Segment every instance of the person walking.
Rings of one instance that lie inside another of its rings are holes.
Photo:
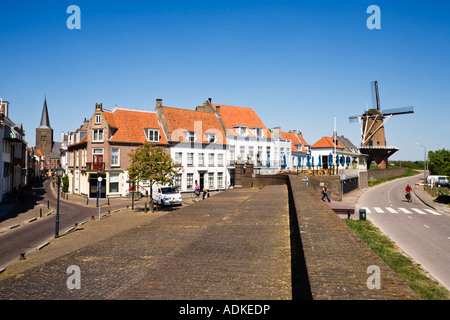
[[[326,197],[329,203],[330,202],[331,202],[328,195],[328,188],[327,184],[325,184],[322,190],[322,193],[323,195],[321,200],[324,201],[325,196]]]

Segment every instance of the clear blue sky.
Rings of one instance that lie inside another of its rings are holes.
[[[61,131],[75,131],[85,118],[91,117],[96,103],[103,103],[104,108],[122,107],[155,110],[155,99],[162,98],[164,105],[183,108],[194,108],[210,97],[214,103],[252,107],[268,127],[281,126],[282,130],[299,129],[310,144],[333,132],[333,118],[336,114],[338,133],[351,139],[356,146],[361,142],[359,124],[349,122],[348,117],[362,113],[371,102],[370,81],[378,80],[382,108],[415,106],[415,114],[392,117],[386,125],[387,144],[401,148],[391,159],[423,160],[423,152],[414,142],[424,144],[428,150],[450,149],[450,1],[381,1],[377,0],[321,1],[194,1],[24,1],[2,0],[0,4],[0,97],[11,102],[10,119],[23,123],[29,147],[35,145],[35,129],[39,124],[45,93],[47,97],[51,125],[57,142]],[[366,27],[367,7],[374,4],[381,8],[381,30],[370,30]],[[68,30],[66,8],[73,3],[81,8],[81,30]]]

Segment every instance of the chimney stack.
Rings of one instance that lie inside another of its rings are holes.
[[[295,135],[297,135],[297,130],[292,130],[292,133]]]
[[[156,99],[156,108],[161,107],[162,107],[162,99]]]
[[[275,139],[281,139],[281,128],[279,125],[278,127],[274,127],[273,130],[273,135]]]

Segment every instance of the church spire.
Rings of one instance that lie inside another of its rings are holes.
[[[48,114],[46,98],[45,96],[43,108],[40,125],[39,128],[51,128]]]

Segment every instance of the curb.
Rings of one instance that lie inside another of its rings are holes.
[[[416,192],[417,191],[413,190],[415,195],[421,202],[435,210],[437,210],[434,206],[429,203],[421,198]]]

